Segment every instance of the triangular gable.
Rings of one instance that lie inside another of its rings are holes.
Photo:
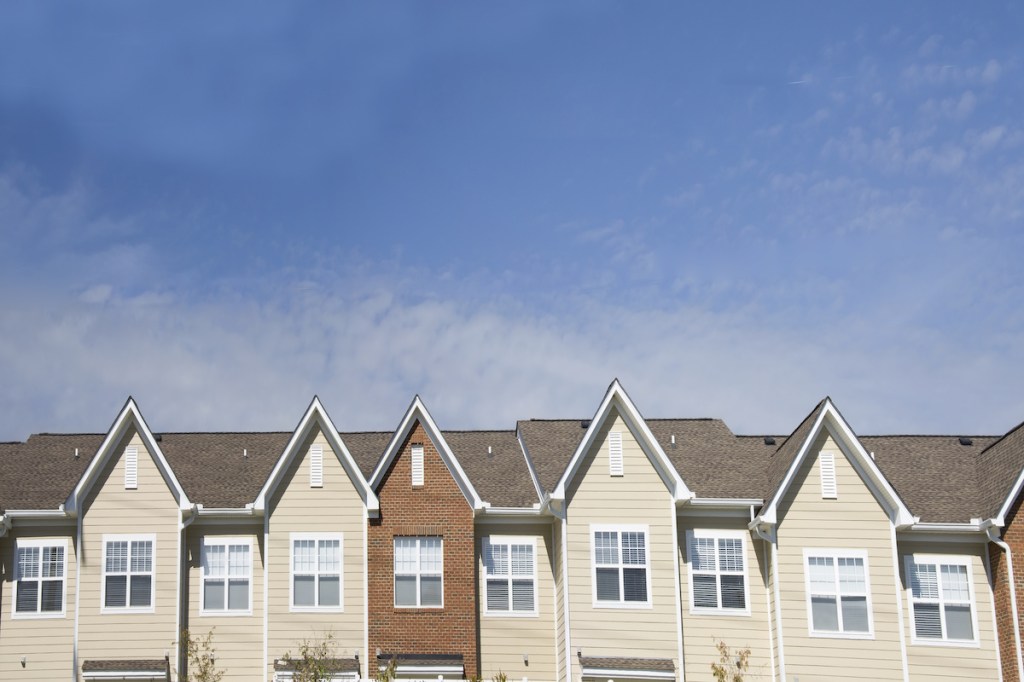
[[[377,490],[395,458],[401,449],[402,445],[417,422],[423,426],[455,481],[474,510],[482,509],[486,506],[480,497],[420,398],[417,394],[413,400],[378,463],[369,482],[372,489]]]
[[[191,503],[166,459],[156,439],[147,424],[133,398],[129,397],[125,405],[119,413],[90,463],[64,504],[66,513],[78,513],[80,504],[86,497],[109,459],[114,453],[116,447],[131,426],[135,427],[148,451],[153,457],[162,476],[175,498],[181,510],[186,510],[191,507]]]
[[[363,476],[359,468],[318,397],[314,397],[297,425],[253,505],[256,510],[265,511],[267,502],[279,484],[288,467],[299,451],[300,447],[314,427],[319,427],[358,492],[371,516],[375,516],[379,511],[379,503],[375,494]]]
[[[689,490],[652,433],[642,416],[617,379],[608,388],[606,394],[551,496],[552,499],[565,500],[566,490],[574,479],[586,455],[603,425],[615,408],[621,415],[675,500],[684,500],[693,498],[694,494]]]
[[[906,526],[915,522],[913,515],[863,446],[830,398],[826,397],[801,424],[773,456],[784,458],[775,467],[790,459],[780,480],[769,493],[769,500],[758,516],[760,523],[777,524],[778,506],[810,452],[812,445],[825,428],[831,435],[876,497],[880,499],[894,517],[897,526]]]

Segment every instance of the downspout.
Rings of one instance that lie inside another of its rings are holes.
[[[683,635],[681,591],[680,550],[678,526],[678,517],[675,500],[671,498],[669,503],[672,521],[673,545],[673,555],[674,573],[677,628],[677,653],[679,661],[679,682],[685,682],[685,669]]]
[[[990,525],[986,530],[989,540],[1002,549],[1005,554],[1007,562],[1007,570],[1010,589],[1011,606],[1014,630],[1014,639],[1017,664],[1018,680],[1024,681],[1024,662],[1021,649],[1021,637],[1012,556],[1012,551],[1009,545],[998,536],[998,528]]]
[[[177,630],[175,638],[175,654],[176,666],[179,671],[185,669],[184,660],[186,653],[180,645],[180,637],[184,629],[183,619],[188,607],[182,608],[182,587],[189,578],[189,573],[185,565],[187,553],[183,550],[187,550],[186,539],[186,529],[198,518],[198,505],[192,504],[191,513],[187,520],[184,516],[184,510],[179,510],[178,566],[179,573],[176,610],[177,614]]]
[[[777,532],[770,535],[766,534],[759,523],[755,523],[753,529],[760,539],[769,544],[771,555],[771,564],[775,611],[775,617],[778,647],[779,676],[783,682],[786,680],[783,633],[781,614],[781,603],[776,540]]]
[[[567,550],[568,552],[566,506],[563,500],[560,518],[561,525],[562,579],[563,613],[565,649],[565,682],[572,682],[572,652],[570,619],[568,571],[567,565],[568,561]]]

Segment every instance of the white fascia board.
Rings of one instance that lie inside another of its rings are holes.
[[[285,471],[314,424],[318,425],[321,429],[343,467],[358,490],[370,516],[379,511],[379,502],[373,490],[364,477],[318,397],[314,396],[277,461],[274,468],[253,504],[253,508],[259,512],[265,512],[267,499],[272,495]]]
[[[650,430],[642,416],[617,379],[615,379],[610,386],[580,443],[573,455],[555,490],[551,495],[552,499],[564,501],[567,487],[575,477],[584,457],[592,445],[598,433],[610,414],[612,407],[616,407],[635,435],[639,436],[638,441],[676,501],[693,498],[694,494],[687,487]]]
[[[764,500],[760,498],[705,498],[695,497],[687,501],[689,505],[697,507],[708,507],[737,508],[748,509],[752,506],[760,506],[764,504]]]
[[[527,447],[520,430],[517,427],[516,434],[516,438],[522,452],[539,500],[543,503],[546,494],[542,489],[540,483]]]
[[[1017,478],[1007,497],[1004,501],[997,515],[993,520],[995,524],[1000,527],[1005,526],[1007,516],[1012,506],[1018,497],[1024,487],[1024,469],[1022,469]]]
[[[474,510],[480,510],[486,506],[462,468],[454,454],[420,397],[416,395],[413,400],[388,445],[369,482],[371,489],[376,490],[381,483],[385,474],[398,453],[402,444],[416,422],[421,423],[437,449],[439,454],[469,503]]]
[[[79,501],[83,499],[90,489],[96,477],[129,427],[134,424],[140,435],[146,448],[154,457],[161,474],[177,499],[180,511],[186,511],[192,508],[188,498],[173,472],[153,434],[133,398],[129,397],[121,411],[116,418],[94,457],[65,502],[64,507],[69,513],[77,514]]]

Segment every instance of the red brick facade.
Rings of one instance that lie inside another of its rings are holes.
[[[1018,681],[1016,648],[1013,623],[1013,615],[1006,559],[1004,553],[997,545],[989,543],[990,554],[1003,680],[1010,681]],[[1021,505],[1019,498],[1011,509],[1007,519],[1007,525],[1003,539],[1011,548],[1014,561],[1014,573],[1019,615],[1024,617],[1024,566],[1024,518],[1016,521]],[[1024,621],[1019,625],[1024,633]]]
[[[475,594],[476,574],[473,511],[421,424],[416,422],[377,490],[380,503],[380,518],[371,521],[368,530],[369,643],[371,663],[377,648],[383,653],[462,654],[467,677],[472,678],[478,674],[477,617]],[[395,536],[441,536],[443,540],[443,608],[395,608],[394,603],[394,540]],[[411,447],[414,443],[424,445],[424,486],[413,488],[411,478]]]

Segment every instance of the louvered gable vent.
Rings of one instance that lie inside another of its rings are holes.
[[[424,448],[422,444],[413,444],[411,450],[412,457],[411,476],[413,486],[424,486]]]
[[[124,485],[126,489],[137,489],[138,485],[138,450],[137,446],[128,446],[125,451],[125,476]]]
[[[310,487],[319,488],[323,487],[323,446],[319,444],[315,444],[310,447],[309,456],[310,454]]]
[[[825,499],[837,499],[837,486],[835,464],[835,457],[834,453],[828,452],[822,452],[819,457],[819,461],[821,484],[821,496]]]
[[[623,462],[622,433],[617,431],[609,433],[608,439],[609,451],[609,472],[611,476],[623,476],[624,471]]]

